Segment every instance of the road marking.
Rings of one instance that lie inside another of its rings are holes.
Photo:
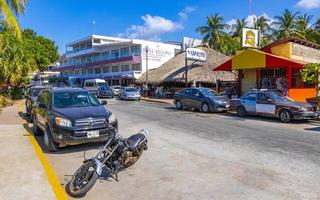
[[[64,189],[62,188],[57,176],[56,175],[53,169],[48,160],[44,154],[41,148],[33,135],[29,132],[28,133],[28,137],[44,169],[47,176],[47,178],[52,188],[55,195],[56,199],[61,200],[69,199]],[[19,103],[18,106],[19,113],[20,112],[22,112],[23,103]],[[24,124],[27,121],[23,120],[22,120]]]

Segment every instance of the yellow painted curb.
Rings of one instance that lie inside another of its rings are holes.
[[[35,152],[39,159],[44,169],[47,176],[49,182],[52,188],[55,195],[56,199],[60,200],[64,200],[68,199],[68,197],[64,189],[62,188],[60,183],[54,171],[49,162],[45,156],[41,148],[36,140],[32,134],[28,132],[28,137],[35,151]],[[19,112],[22,112],[22,109],[23,103],[19,103],[18,108]],[[25,122],[24,119],[23,122]]]

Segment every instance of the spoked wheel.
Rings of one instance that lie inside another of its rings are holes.
[[[96,172],[96,167],[94,161],[89,161],[81,166],[75,173],[71,180],[68,184],[66,189],[69,194],[74,197],[80,197],[85,195],[93,186],[96,182],[98,178],[98,174]]]
[[[280,112],[279,117],[281,122],[285,123],[289,123],[292,119],[291,113],[287,110],[284,110]]]
[[[141,147],[137,150],[138,151],[132,152],[128,151],[124,153],[125,155],[124,154],[123,165],[126,169],[127,168],[131,166],[137,162],[141,156],[144,150],[143,146]]]

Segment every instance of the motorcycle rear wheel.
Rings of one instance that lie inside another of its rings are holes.
[[[77,197],[81,197],[85,195],[94,185],[96,182],[98,178],[98,174],[96,172],[96,167],[94,161],[90,161],[85,163],[76,171],[71,180],[68,184],[66,189],[70,196]]]
[[[142,154],[144,150],[144,147],[140,147],[137,151],[133,153],[124,159],[123,164],[124,168],[127,168],[133,165],[138,161]]]

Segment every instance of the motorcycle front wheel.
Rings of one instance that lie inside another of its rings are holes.
[[[96,172],[96,167],[94,161],[90,161],[85,163],[76,171],[71,180],[68,184],[66,189],[70,196],[76,197],[80,197],[85,195],[93,186],[96,182],[98,178],[98,174]]]

